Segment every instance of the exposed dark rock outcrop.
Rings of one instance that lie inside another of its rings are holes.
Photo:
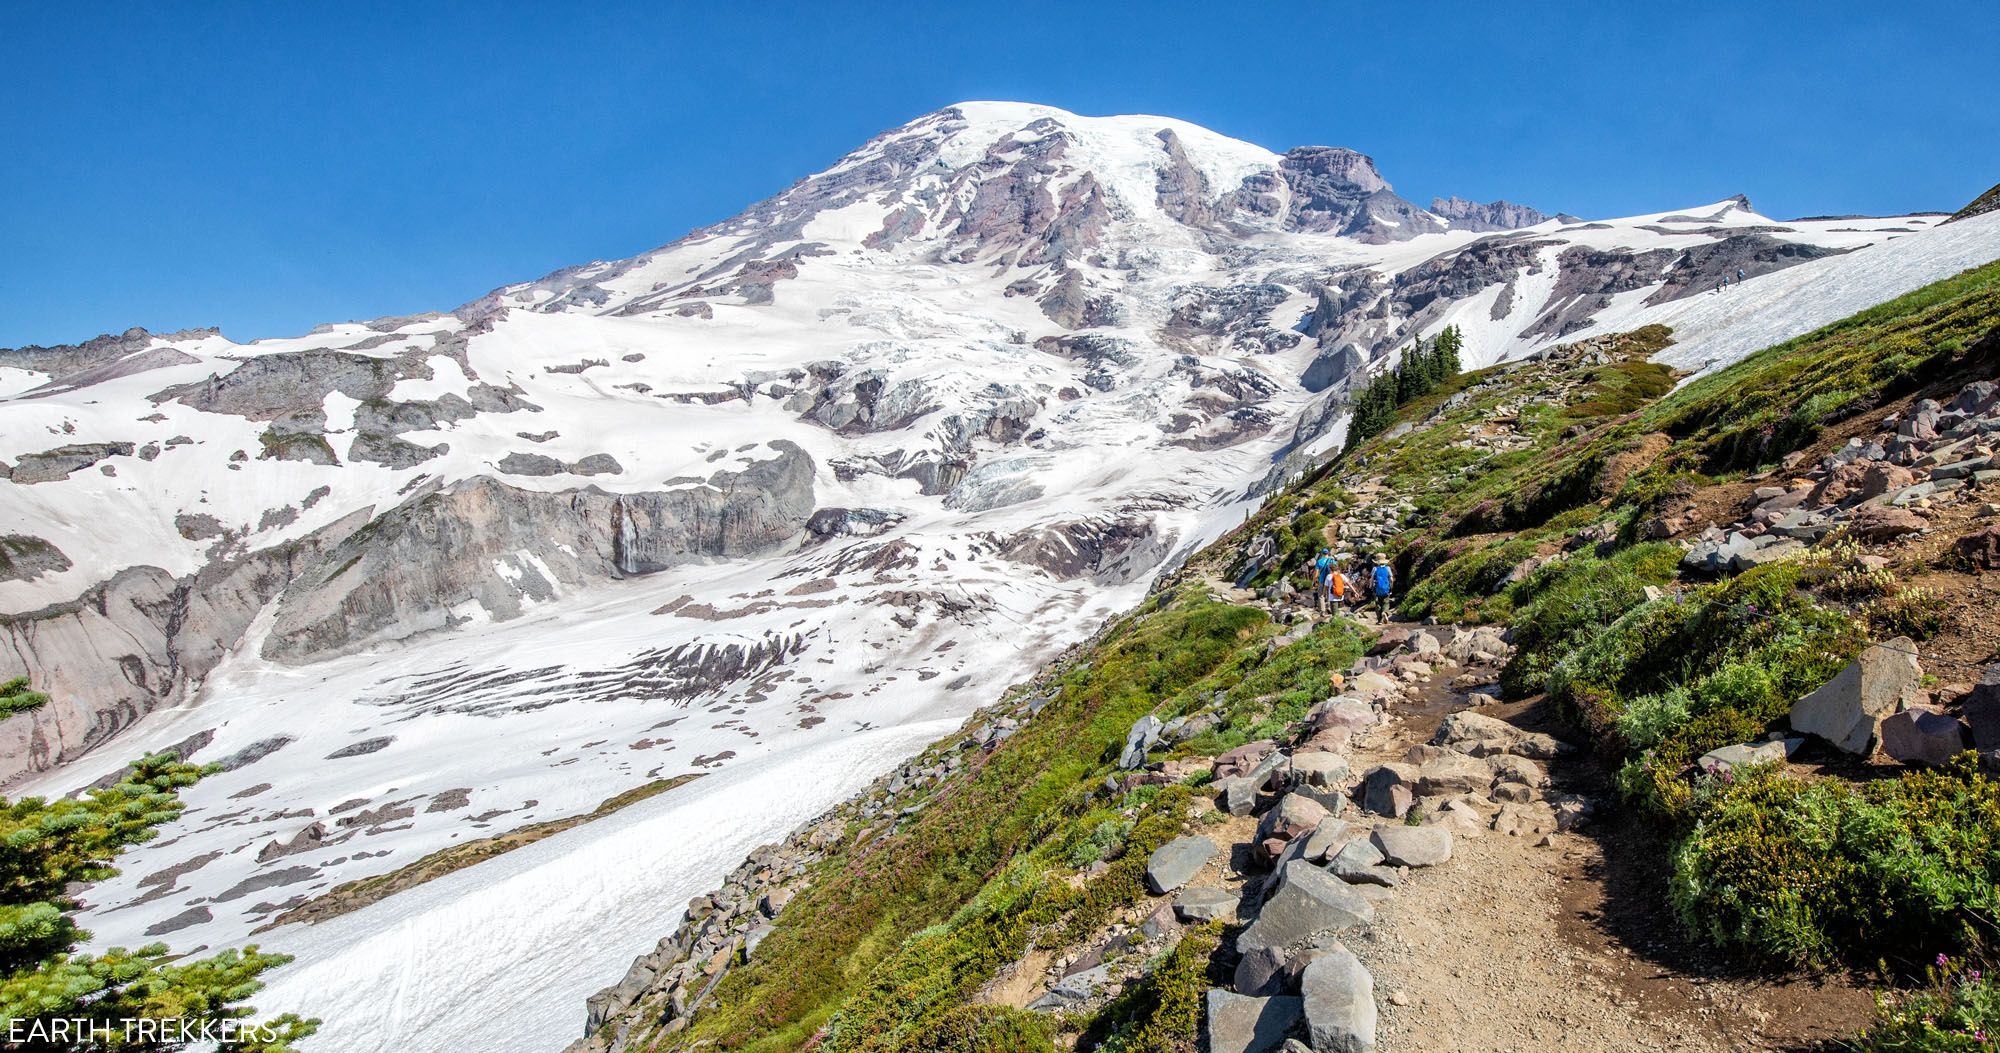
[[[1433,199],[1430,206],[1431,212],[1450,221],[1454,229],[1476,231],[1507,231],[1535,225],[1547,221],[1550,217],[1530,207],[1499,200],[1484,204],[1453,196]]]
[[[0,581],[30,581],[45,574],[63,572],[72,566],[70,559],[53,543],[34,536],[15,534],[0,535]]]
[[[343,538],[366,522],[372,510],[362,509],[295,542],[221,559],[181,579],[157,567],[130,567],[73,600],[18,614],[0,615],[0,677],[24,673],[51,696],[50,703],[0,723],[0,783],[73,759],[160,705],[177,700],[188,687],[204,678],[240,638],[259,610]]]
[[[1053,523],[1023,531],[1005,539],[1001,553],[1007,559],[1037,567],[1058,579],[1088,578],[1105,585],[1124,584],[1152,571],[1165,556],[1168,543],[1157,535],[1152,518],[1136,513],[1115,517]]]
[[[114,456],[132,456],[135,445],[127,441],[71,444],[40,452],[20,455],[11,471],[11,478],[14,483],[24,485],[54,481],[66,478],[74,472]]]
[[[1163,129],[1156,134],[1168,159],[1166,166],[1158,171],[1157,200],[1162,211],[1179,222],[1192,227],[1205,228],[1214,224],[1216,219],[1212,190],[1206,178],[1189,158],[1181,141],[1172,129]]]
[[[49,375],[51,383],[67,382],[88,371],[103,368],[147,349],[155,338],[146,329],[134,327],[120,334],[105,334],[79,344],[46,346],[32,345],[0,350],[0,366],[19,368]],[[188,339],[219,335],[216,329],[202,329],[165,334],[160,338],[166,340]]]
[[[1963,208],[1949,217],[1945,222],[1953,222],[2000,210],[2000,183],[1970,202]]]
[[[552,599],[560,587],[649,572],[692,561],[760,554],[798,535],[813,510],[813,460],[795,444],[773,442],[777,455],[738,472],[717,472],[704,486],[615,495],[595,488],[552,493],[521,490],[484,476],[443,488],[424,488],[341,543],[301,585],[284,596],[264,654],[271,659],[298,662],[450,627],[460,620],[453,610],[475,602],[498,621],[518,616],[529,602]]]
[[[1653,305],[1712,290],[1720,280],[1736,281],[1740,277],[1756,277],[1812,260],[1842,254],[1848,250],[1781,240],[1763,232],[1750,232],[1720,238],[1712,242],[1687,249],[1675,263],[1660,288],[1646,298],[1645,304]]]
[[[1284,154],[1276,171],[1253,174],[1225,199],[1230,208],[1274,219],[1287,231],[1334,233],[1373,243],[1402,240],[1447,229],[1437,217],[1395,194],[1367,156],[1342,147],[1309,146],[1295,148]]]

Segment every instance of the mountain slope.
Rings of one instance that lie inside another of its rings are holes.
[[[1824,282],[1830,306],[1997,249],[1991,220],[1772,223],[1738,201],[1593,224],[1556,219],[1491,234],[1400,199],[1361,153],[1324,146],[1275,154],[1169,118],[1084,118],[1047,107],[968,102],[895,129],[742,215],[630,260],[591,263],[497,290],[450,313],[325,326],[305,336],[240,344],[208,330],[0,352],[0,533],[34,555],[0,566],[0,677],[25,671],[55,700],[0,724],[0,760],[20,791],[63,792],[109,773],[141,749],[175,746],[230,769],[190,790],[188,814],[119,878],[92,890],[90,925],[106,943],[228,944],[340,883],[389,871],[451,844],[583,811],[648,781],[721,770],[769,787],[768,822],[698,820],[710,778],[637,807],[660,829],[699,829],[705,855],[651,843],[623,869],[585,863],[625,851],[586,826],[538,843],[531,863],[485,864],[449,878],[457,900],[405,893],[309,933],[263,938],[302,955],[296,974],[362,982],[400,932],[462,932],[511,889],[588,881],[608,929],[665,894],[651,873],[691,894],[789,819],[817,814],[916,741],[899,730],[961,716],[1142,596],[1157,572],[1239,520],[1253,495],[1338,442],[1346,388],[1416,333],[1460,324],[1470,365],[1519,357],[1598,326],[1702,309],[1812,269],[1844,265],[1882,281]],[[419,992],[439,1036],[510,1048],[476,1021],[496,996],[559,1020],[641,948],[645,934],[621,931],[576,951],[562,979],[494,973],[472,990],[469,963],[426,955],[341,997],[382,1006],[384,990]],[[344,1016],[346,1048],[392,1047],[413,1018]],[[336,984],[278,987],[310,1009]],[[578,919],[557,914],[522,929],[554,939]],[[1740,291],[1705,291],[1740,266],[1751,278]]]
[[[1914,766],[1884,721],[1885,764],[1804,740],[1803,697],[1833,678],[1905,609],[1854,584],[1877,567],[1876,590],[1977,578],[1939,553],[1995,534],[1963,474],[1988,459],[2000,349],[2000,262],[1889,301],[1680,388],[1651,355],[1670,337],[1661,329],[1581,341],[1526,361],[1460,375],[1402,410],[1402,425],[1269,499],[1239,530],[1190,558],[1147,602],[842,807],[751,855],[719,890],[660,910],[662,941],[591,1002],[593,1027],[571,1050],[1188,1049],[1252,1031],[1272,1050],[1286,1027],[1321,1050],[1373,1047],[1379,1011],[1407,1037],[1487,1049],[1525,1033],[1555,1049],[1633,1048],[1671,1034],[1674,1050],[1781,1047],[1866,1001],[1845,977],[1792,980],[1818,1012],[1782,1020],[1727,984],[1762,954],[1805,955],[1800,930],[1838,941],[1872,927],[1904,963],[1926,964],[1939,946],[1895,934],[1922,923],[1957,954],[2000,872],[2000,853],[1976,834],[1952,864],[1964,893],[1936,894],[1924,854],[1957,851],[1954,787],[1974,766]],[[1880,854],[1881,826],[1845,845],[1835,818],[1798,811],[1773,824],[1764,786],[1836,786],[1858,778],[1944,811],[1940,828]],[[1391,626],[1298,602],[1320,544],[1392,558],[1410,624]],[[1978,586],[1962,621],[1886,647],[1947,675],[1977,674],[1993,651],[1992,591]],[[1722,584],[1700,569],[1707,515],[1744,508],[1774,550]],[[1703,841],[1725,879],[1700,880],[1661,849],[1733,798],[1739,822],[1770,834]],[[1830,486],[1863,473],[1894,467],[1937,539],[1863,529],[1896,496]],[[1851,899],[1816,891],[1811,914],[1786,910],[1811,873],[1861,855],[1882,883]],[[1548,897],[1513,899],[1592,934],[1584,939],[1495,917],[1492,889],[1534,885]],[[1403,982],[1324,988],[1315,972],[1349,950]],[[1811,554],[1772,509],[1854,522]],[[1668,870],[1689,933],[1652,926],[1668,889],[1604,870]],[[1251,590],[1229,588],[1259,533],[1285,539]],[[1656,995],[1693,974],[1747,1012],[1717,1021],[1717,991],[1670,1006]],[[1382,861],[1397,835],[1421,832],[1444,852]],[[1975,722],[1986,691],[1963,684],[1936,693]],[[1681,941],[1723,945],[1725,969],[1697,972]],[[1474,836],[1522,846],[1476,857],[1472,874],[1455,857]],[[1580,744],[1622,765],[1620,802]],[[1330,871],[1345,883],[1302,906],[1296,889]],[[1476,935],[1505,967],[1453,952]],[[1621,967],[1635,928],[1651,953]],[[1563,987],[1565,1015],[1550,1019],[1548,987]],[[1588,820],[1603,832],[1586,839],[1559,836]],[[1650,988],[1647,1013],[1632,1013],[1633,991]]]

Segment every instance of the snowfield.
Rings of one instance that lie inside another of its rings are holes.
[[[164,941],[185,952],[253,943],[297,956],[255,1004],[324,1018],[310,1049],[553,1051],[581,1035],[586,996],[613,982],[754,846],[776,840],[952,729],[1052,655],[1142,599],[1160,569],[1240,522],[1259,488],[1340,442],[1342,397],[1412,337],[1459,324],[1472,367],[1594,334],[1661,322],[1677,330],[1667,361],[1706,370],[2000,254],[2000,214],[1940,226],[1938,216],[1773,222],[1739,200],[1590,224],[1558,217],[1494,234],[1459,228],[1400,199],[1351,151],[1276,153],[1165,117],[1081,117],[1048,107],[970,102],[894,129],[744,215],[630,260],[595,262],[501,289],[453,313],[325,326],[303,336],[239,343],[213,332],[137,336],[112,351],[0,359],[0,539],[27,538],[60,553],[0,581],[0,677],[26,670],[65,701],[0,725],[11,795],[74,793],[148,750],[179,746],[225,769],[185,792],[188,810],[84,896],[96,947]],[[276,919],[343,883],[393,871],[442,848],[585,812],[632,788],[693,772],[699,780],[315,926]],[[437,570],[435,591],[386,611],[380,595],[420,569]],[[1741,261],[1755,274],[1725,293],[1688,278]]]

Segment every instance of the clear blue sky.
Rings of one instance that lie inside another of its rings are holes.
[[[1770,216],[1953,209],[2000,179],[2000,35],[1977,3],[1436,4],[734,3],[575,4],[0,3],[0,192],[0,346],[74,341],[108,330],[218,325],[236,340],[300,332],[319,322],[453,307],[498,285],[590,259],[629,256],[721,218],[825,165],[875,132],[963,98],[1034,100],[1089,114],[1140,112],[1177,116],[1272,148],[1329,143],[1367,151],[1402,194],[1421,201],[1452,193],[1598,217],[1677,207],[1744,192]]]

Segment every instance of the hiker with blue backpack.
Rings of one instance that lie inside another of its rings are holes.
[[[1393,590],[1394,576],[1386,556],[1378,554],[1374,558],[1370,590],[1379,621],[1386,624],[1389,619],[1389,601]]]
[[[1323,547],[1314,563],[1315,601],[1317,610],[1326,611],[1331,594],[1332,584],[1331,580],[1336,571],[1335,561],[1329,549]]]

